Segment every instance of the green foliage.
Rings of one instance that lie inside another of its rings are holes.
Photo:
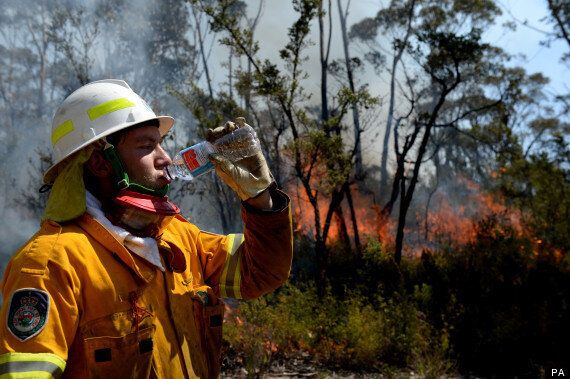
[[[310,31],[310,22],[317,14],[319,4],[320,0],[293,0],[293,9],[299,14],[299,17],[289,29],[288,33],[290,41],[280,53],[283,58],[294,58],[290,63],[294,64],[296,57],[300,57],[300,50],[306,46],[306,38]]]
[[[212,129],[224,124],[225,121],[234,119],[241,116],[246,116],[245,111],[237,105],[235,101],[225,93],[221,93],[215,98],[208,95],[199,87],[192,85],[187,93],[169,86],[167,90],[173,96],[180,100],[184,106],[188,108],[199,123],[199,131],[200,137],[204,138],[207,130]]]
[[[259,49],[258,44],[253,41],[253,35],[250,30],[239,28],[239,18],[243,16],[246,5],[243,1],[237,0],[219,0],[213,3],[209,1],[193,0],[193,2],[199,4],[204,13],[211,17],[211,23],[212,31],[217,32],[227,30],[232,32],[229,35],[220,39],[220,43],[234,48],[239,55],[255,54]]]
[[[278,293],[265,298],[240,304],[238,311],[227,320],[224,337],[230,349],[238,350],[244,365],[249,372],[263,372],[273,360],[306,352],[319,364],[361,371],[384,371],[394,367],[410,366],[421,374],[430,375],[439,375],[448,371],[452,365],[446,360],[446,346],[439,342],[441,338],[433,339],[437,332],[426,323],[423,316],[408,298],[386,300],[379,296],[372,302],[357,292],[353,292],[344,300],[338,299],[329,292],[319,300],[313,287],[288,285]]]
[[[395,264],[392,253],[376,240],[370,239],[362,252],[348,252],[344,249],[332,247],[329,275],[330,286],[322,298],[317,297],[312,283],[299,265],[307,251],[297,252],[294,264],[292,282],[274,294],[252,302],[240,303],[238,311],[227,320],[226,342],[235,350],[255,354],[257,361],[248,363],[262,372],[273,362],[288,357],[308,355],[317,365],[360,371],[380,372],[389,375],[399,371],[411,369],[423,377],[435,377],[456,372],[486,377],[537,376],[541,369],[566,362],[565,346],[570,335],[570,325],[566,322],[570,317],[570,260],[545,250],[540,251],[534,243],[523,236],[501,215],[493,215],[481,220],[476,227],[476,237],[472,243],[454,250],[425,251],[420,258],[404,258],[399,266]],[[234,315],[239,315],[243,324],[239,326]],[[311,249],[310,245],[302,244],[302,249]]]
[[[550,13],[548,19],[549,22],[554,25],[554,32],[550,34],[544,44],[549,45],[554,40],[558,39],[564,41],[564,39],[570,48],[570,6],[566,0],[547,0],[548,6]],[[562,56],[561,61],[567,63],[570,61],[570,52],[567,52]]]
[[[489,45],[480,42],[481,37],[479,31],[473,31],[465,36],[447,32],[436,32],[428,30],[419,34],[419,41],[425,44],[431,48],[425,59],[424,68],[437,82],[450,83],[460,80],[460,66],[467,65],[473,66],[478,64]]]
[[[538,366],[561,361],[565,358],[558,351],[564,338],[558,335],[569,335],[570,329],[561,323],[560,318],[569,316],[566,298],[570,289],[566,284],[570,278],[569,265],[545,252],[537,253],[530,240],[522,237],[507,223],[496,215],[483,220],[478,224],[475,241],[459,251],[425,253],[411,278],[415,283],[428,283],[431,287],[430,294],[419,290],[422,307],[430,316],[430,322],[438,327],[449,330],[450,343],[464,370],[476,368],[485,375],[510,375],[536,372],[537,367],[529,367],[532,361]]]
[[[260,96],[267,96],[277,101],[284,101],[287,95],[286,89],[286,79],[282,77],[280,72],[276,65],[265,59],[259,71],[256,71],[253,76],[254,81],[251,88]]]
[[[532,376],[542,367],[563,363],[567,356],[570,285],[568,247],[570,243],[570,204],[568,131],[569,95],[559,95],[560,109],[548,102],[547,77],[505,64],[511,58],[499,48],[481,43],[480,36],[501,12],[493,0],[391,0],[389,6],[351,27],[351,37],[367,44],[362,54],[378,69],[384,68],[388,56],[403,52],[404,60],[382,73],[379,81],[390,82],[385,73],[396,75],[401,83],[397,109],[404,113],[409,99],[410,119],[427,123],[433,114],[434,142],[426,156],[440,157],[449,176],[460,172],[502,192],[508,204],[521,210],[525,237],[498,216],[480,221],[474,242],[456,250],[442,249],[396,264],[391,247],[371,238],[361,251],[347,251],[346,245],[329,245],[328,289],[321,298],[314,293],[315,239],[299,236],[291,285],[271,296],[242,305],[227,319],[226,336],[229,352],[238,356],[251,373],[265,370],[275,359],[305,352],[322,364],[359,370],[366,369],[389,373],[411,368],[426,378],[448,373],[456,362],[459,371],[487,376]],[[290,158],[276,161],[292,168],[314,198],[315,215],[322,211],[324,197],[351,183],[354,148],[342,137],[349,134],[347,116],[352,107],[365,108],[379,104],[364,87],[352,90],[342,85],[328,88],[329,115],[318,115],[303,88],[310,37],[322,0],[293,0],[297,18],[287,31],[288,39],[279,51],[280,61],[264,60],[246,17],[246,2],[235,0],[164,0],[133,8],[129,2],[104,0],[91,7],[70,4],[65,10],[60,1],[21,2],[6,0],[1,17],[0,69],[3,92],[0,107],[5,115],[1,156],[10,164],[21,141],[34,140],[37,134],[47,134],[45,116],[82,81],[112,75],[123,77],[145,98],[164,99],[166,84],[169,91],[191,111],[203,132],[238,116],[255,117],[261,139],[275,136],[269,156],[279,156],[287,143]],[[240,98],[212,88],[208,94],[197,85],[200,69],[192,35],[198,28],[190,22],[189,9],[202,11],[209,17],[211,27],[234,57],[247,62],[248,71],[232,65],[230,75]],[[562,39],[568,13],[560,0],[548,0],[557,37]],[[25,194],[12,202],[33,211],[42,210],[38,197]],[[455,86],[452,94],[445,98],[439,114],[429,113],[438,91]],[[239,201],[214,188],[221,209],[239,208]],[[410,137],[405,128],[418,126],[396,112],[401,142]],[[330,63],[328,73],[336,70],[338,80],[345,81],[338,66]],[[43,153],[38,172],[50,161]],[[352,56],[352,65],[360,67],[361,59]]]
[[[534,155],[527,159],[514,160],[502,173],[500,180],[500,188],[503,194],[524,212],[525,223],[542,243],[561,249],[566,252],[570,249],[570,172],[563,166],[562,162],[556,162],[556,158],[549,158],[545,153]],[[568,152],[567,146],[562,149]]]

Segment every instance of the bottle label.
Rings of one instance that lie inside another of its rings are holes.
[[[186,165],[190,171],[192,176],[196,177],[213,169],[214,167],[208,158],[210,152],[207,149],[204,143],[199,143],[181,151],[181,155]]]

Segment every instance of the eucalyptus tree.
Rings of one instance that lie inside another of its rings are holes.
[[[433,158],[443,143],[434,143],[445,130],[462,128],[467,117],[499,106],[507,94],[508,87],[491,94],[486,93],[485,82],[489,76],[495,77],[494,72],[503,66],[498,49],[484,42],[481,36],[483,31],[491,25],[501,10],[491,1],[468,2],[456,0],[437,1],[427,0],[392,0],[388,7],[380,10],[374,17],[366,18],[352,27],[351,35],[373,49],[373,62],[383,62],[376,58],[386,51],[392,57],[391,65],[385,74],[391,84],[389,106],[386,125],[381,167],[388,167],[390,159],[388,137],[393,132],[393,152],[395,156],[391,190],[384,187],[379,189],[390,193],[381,213],[385,222],[398,204],[395,259],[398,263],[402,256],[406,219],[425,163]],[[383,183],[387,183],[388,170],[382,170]],[[452,144],[448,139],[445,143]]]
[[[298,17],[288,30],[288,39],[285,46],[280,51],[280,61],[273,61],[259,58],[259,44],[254,39],[251,31],[240,27],[231,8],[234,1],[223,0],[213,3],[200,2],[203,10],[210,17],[212,26],[223,35],[221,42],[232,48],[235,54],[247,60],[252,65],[252,74],[238,73],[238,86],[248,89],[257,100],[257,106],[271,119],[285,121],[270,123],[279,127],[268,132],[283,138],[283,143],[274,146],[281,151],[283,161],[290,161],[292,176],[299,184],[312,209],[317,270],[315,279],[320,293],[324,293],[329,252],[326,245],[335,211],[339,208],[348,190],[355,154],[355,145],[347,141],[343,132],[347,129],[345,118],[354,105],[361,107],[376,104],[376,100],[364,89],[353,91],[345,86],[332,90],[327,83],[328,48],[331,24],[326,28],[324,18],[330,16],[330,4],[315,0],[296,0],[291,3]],[[311,43],[309,37],[313,20],[320,25],[320,61],[322,69],[320,113],[315,111],[302,84],[307,77],[305,68],[307,49]]]

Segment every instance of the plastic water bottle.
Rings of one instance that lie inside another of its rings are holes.
[[[166,175],[172,179],[192,180],[194,178],[209,172],[214,168],[213,164],[209,161],[209,154],[216,152],[214,145],[206,141],[204,141],[184,149],[177,153],[174,158],[172,164],[165,169]]]
[[[214,166],[209,159],[209,155],[213,153],[218,153],[233,162],[252,156],[261,151],[259,140],[255,131],[251,126],[244,124],[244,126],[237,129],[230,133],[225,135],[211,143],[207,141],[200,142],[192,146],[183,149],[175,155],[172,164],[165,169],[166,175],[172,179],[190,180],[213,170]]]

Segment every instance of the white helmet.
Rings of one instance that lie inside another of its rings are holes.
[[[106,136],[139,123],[155,119],[159,121],[159,129],[161,137],[167,133],[174,123],[174,119],[169,116],[157,116],[142,98],[135,93],[124,80],[107,79],[93,82],[83,86],[75,91],[66,98],[57,110],[53,119],[52,126],[51,141],[54,153],[54,164],[44,173],[44,183],[48,184],[53,183],[56,166],[69,156],[92,143]]]

